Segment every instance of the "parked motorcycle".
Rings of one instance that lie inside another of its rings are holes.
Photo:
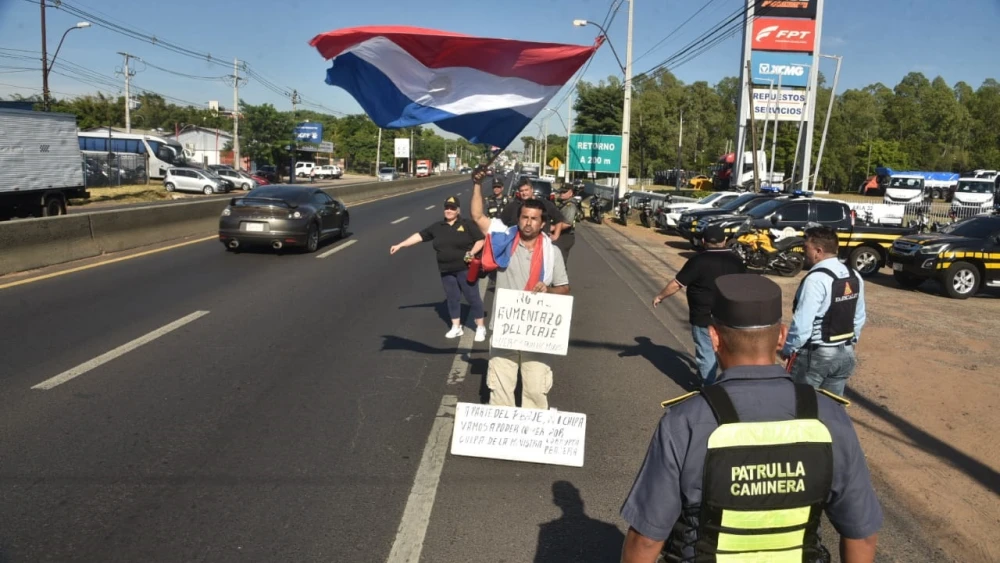
[[[651,198],[647,197],[643,197],[638,200],[635,208],[639,210],[639,220],[643,227],[648,228],[651,226],[651,219],[653,214]]]
[[[603,220],[603,214],[607,209],[605,200],[601,199],[596,193],[590,199],[589,205],[590,211],[590,219],[597,224],[601,224]]]
[[[627,226],[627,222],[630,209],[630,205],[629,200],[630,194],[626,193],[619,201],[616,214],[619,221],[623,226]]]
[[[742,225],[735,234],[730,246],[741,258],[748,269],[774,272],[783,277],[791,277],[796,275],[803,269],[805,262],[804,247],[805,239],[798,236],[784,236],[783,231],[776,229],[756,229],[748,222]]]

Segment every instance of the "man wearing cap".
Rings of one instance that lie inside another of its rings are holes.
[[[489,218],[498,218],[510,200],[503,192],[504,186],[501,180],[494,178],[492,187],[493,191],[492,195],[486,198],[484,207]]]
[[[798,383],[805,383],[843,396],[848,378],[852,375],[856,365],[855,345],[866,321],[864,282],[859,273],[841,263],[838,258],[839,240],[836,231],[828,227],[813,227],[805,231],[805,260],[810,269],[801,282],[793,304],[793,318],[786,343],[781,354],[788,362],[793,379]]]
[[[526,200],[538,200],[543,206],[544,212],[543,219],[544,223],[543,232],[548,233],[551,237],[553,243],[557,243],[563,230],[573,226],[566,221],[559,210],[550,200],[542,198],[537,198],[530,178],[525,177],[521,182],[515,198],[508,203],[501,212],[500,218],[506,226],[516,226],[520,219],[520,210]]]
[[[720,276],[745,272],[746,268],[739,256],[725,247],[725,234],[721,227],[713,225],[704,230],[705,251],[700,253],[689,259],[673,279],[653,298],[653,306],[657,307],[663,300],[673,295],[682,289],[686,289],[689,309],[689,318],[695,349],[695,358],[701,380],[703,385],[710,385],[714,382],[717,370],[717,360],[709,334],[712,306],[715,294],[716,281]]]
[[[781,290],[773,281],[753,273],[719,276],[716,297],[711,310],[710,335],[722,369],[718,383],[661,404],[668,409],[655,430],[644,462],[620,513],[630,525],[623,548],[623,563],[654,563],[662,551],[667,561],[706,561],[829,562],[829,554],[817,535],[822,510],[840,535],[840,556],[843,563],[872,563],[883,517],[860,444],[840,397],[794,382],[774,359],[783,344],[788,331],[782,323]]]
[[[561,252],[565,263],[568,267],[568,260],[570,251],[575,243],[575,226],[582,213],[578,203],[575,198],[576,194],[574,185],[567,183],[561,185],[555,205],[559,211],[568,227],[564,226],[561,231],[560,236],[554,240],[554,244]]]

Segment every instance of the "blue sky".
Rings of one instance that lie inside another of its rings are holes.
[[[306,100],[346,114],[361,112],[357,104],[341,90],[323,84],[327,64],[307,43],[315,34],[343,27],[378,24],[416,25],[477,35],[589,45],[597,33],[595,27],[572,27],[573,18],[602,21],[613,0],[509,0],[491,3],[457,3],[452,0],[382,0],[375,2],[300,0],[245,0],[238,2],[179,0],[156,2],[128,0],[66,0],[67,4],[127,27],[230,62],[234,56],[249,62],[260,75],[282,89],[297,89]],[[976,88],[987,78],[1000,78],[1000,0],[831,0],[825,10],[821,52],[844,56],[840,90],[881,82],[892,86],[909,71],[922,71],[930,77],[941,75],[951,84],[964,80]],[[635,9],[634,44],[635,72],[650,69],[742,6],[741,0],[717,0],[653,52],[641,56],[704,5],[706,0],[638,0]],[[58,57],[123,82],[114,75],[123,62],[117,51],[128,51],[163,69],[203,77],[225,75],[227,69],[95,26],[70,33]],[[39,93],[41,80],[39,67],[40,35],[38,0],[0,0],[0,49],[0,82],[0,95]],[[220,80],[189,79],[141,63],[134,84],[174,99],[201,104],[213,99],[228,107],[232,105],[233,89]],[[673,71],[685,82],[718,80],[739,73],[740,37],[735,37]],[[253,79],[241,89],[241,97],[249,103],[271,103],[282,109],[291,109],[290,101]],[[47,12],[50,57],[63,31],[82,19],[51,7]],[[620,72],[609,48],[602,47],[583,79],[594,82]],[[96,87],[62,76],[52,75],[49,88],[59,96],[93,93]],[[628,4],[623,5],[608,33],[620,55],[624,57]],[[834,63],[827,60],[821,70],[832,80]],[[565,131],[557,118],[549,121],[550,132]],[[101,85],[107,93],[117,93],[123,86]],[[561,93],[552,104],[565,99]],[[538,130],[531,124],[526,133]],[[565,120],[566,107],[559,109]]]

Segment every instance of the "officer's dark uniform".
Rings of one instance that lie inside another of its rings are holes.
[[[562,230],[558,239],[552,243],[557,247],[563,255],[564,262],[568,267],[568,260],[571,248],[575,245],[575,226],[577,222],[582,215],[579,205],[574,199],[564,200],[558,198],[555,203],[556,207],[562,215],[566,223],[570,224],[571,226]],[[567,185],[560,191],[560,195],[566,191],[573,191],[573,186]]]
[[[732,554],[731,561],[803,562],[828,561],[829,555],[816,536],[822,510],[843,537],[862,540],[877,532],[882,522],[882,511],[872,487],[865,458],[845,408],[846,401],[804,385],[795,385],[779,365],[730,367],[721,374],[717,383],[662,404],[669,408],[656,429],[642,467],[620,514],[639,533],[656,541],[667,540],[664,550],[666,561],[715,561],[717,555]],[[781,320],[781,290],[770,280],[749,273],[719,277],[713,323],[745,328],[771,326]]]
[[[485,206],[486,215],[490,218],[499,218],[502,211],[510,201],[508,197],[502,193],[499,195],[490,195],[485,198]],[[504,186],[501,184],[494,183],[494,189],[497,185]]]

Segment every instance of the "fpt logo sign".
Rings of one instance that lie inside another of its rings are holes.
[[[754,20],[752,48],[756,50],[804,52],[813,52],[815,43],[815,21],[807,19],[758,18]]]
[[[310,143],[319,143],[322,141],[323,133],[323,125],[320,123],[314,123],[306,122],[298,124],[295,128],[294,133],[296,141]]]
[[[777,86],[779,82],[782,87],[807,87],[809,75],[809,68],[812,63],[812,55],[800,53],[782,53],[763,51],[753,51],[751,57],[752,78],[753,84],[765,86]]]

